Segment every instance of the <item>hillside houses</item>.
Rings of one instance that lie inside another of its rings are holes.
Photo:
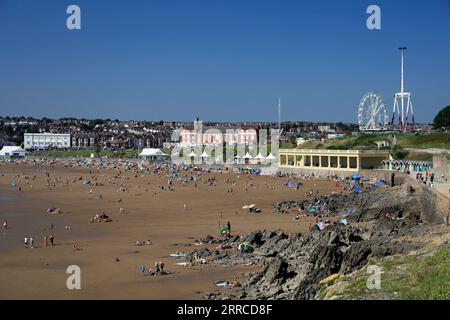
[[[24,139],[25,133],[47,134],[70,134],[69,148],[75,149],[123,149],[153,147],[157,148],[162,147],[165,142],[169,142],[175,124],[168,122],[131,121],[107,120],[98,119],[94,120],[67,118],[53,120],[45,118],[41,119],[0,117],[0,147],[4,145],[22,145],[25,141]],[[66,144],[63,145],[51,144],[45,144],[45,148],[68,148]]]

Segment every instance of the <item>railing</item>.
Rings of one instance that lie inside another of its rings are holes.
[[[373,154],[379,155],[388,154],[388,152],[386,151],[372,150],[343,150],[321,149],[279,149],[278,153],[281,154],[306,154],[304,153],[311,154],[346,154],[344,155],[351,154],[357,154],[361,155],[368,154],[366,155]]]

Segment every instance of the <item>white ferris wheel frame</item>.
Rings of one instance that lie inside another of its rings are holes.
[[[373,92],[368,92],[361,100],[358,109],[358,119],[359,129],[362,131],[378,131],[387,130],[389,122],[386,104],[384,102],[382,96]],[[365,111],[370,112],[369,120],[364,119],[364,115]],[[380,124],[376,119],[380,119],[380,115],[382,118],[382,123]],[[367,107],[369,110],[367,111]]]

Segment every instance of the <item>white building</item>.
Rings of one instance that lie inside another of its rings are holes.
[[[335,133],[331,133],[333,134],[328,134],[327,137],[329,139],[333,139],[344,138],[345,136],[345,134]]]
[[[19,146],[3,146],[3,147],[0,151],[0,157],[25,157],[26,153],[26,151]]]
[[[257,131],[253,128],[244,129],[239,127],[223,126],[219,127],[215,126],[211,127],[204,127],[201,121],[197,119],[194,122],[193,128],[189,129],[183,128],[179,129],[179,145],[183,147],[208,146],[216,146],[225,143],[230,146],[243,144],[248,145],[257,143]]]
[[[182,129],[180,131],[180,136],[179,140],[180,146],[196,146],[200,145],[207,146],[213,146],[225,143],[230,146],[234,145],[251,144],[257,144],[257,131],[254,129],[228,128],[216,128],[212,127],[210,128],[205,128],[201,133],[194,130]]]
[[[330,125],[319,125],[318,127],[318,131],[324,133],[334,133],[336,132],[334,128],[333,130]]]
[[[162,160],[167,159],[169,155],[167,154],[166,154],[159,149],[155,148],[144,148],[140,154],[139,153],[139,158],[140,158],[144,160]]]
[[[296,140],[296,145],[299,146],[305,143],[306,143],[307,140],[302,137],[297,137]]]
[[[50,148],[50,147],[55,148],[69,148],[71,145],[71,138],[70,134],[64,134],[42,133],[24,133],[24,146],[25,150],[34,149],[42,150]]]

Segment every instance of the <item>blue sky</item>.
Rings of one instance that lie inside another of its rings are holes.
[[[399,90],[400,64],[399,46],[407,46],[406,61],[406,88],[413,93],[413,100],[417,122],[429,122],[442,107],[450,104],[450,0],[413,1],[409,0],[370,1],[348,0],[323,1],[277,0],[70,0],[0,0],[0,115],[20,115],[55,118],[64,116],[159,120],[191,120],[198,116],[205,120],[227,121],[242,120],[276,121],[277,115],[277,101],[280,96],[283,103],[283,120],[328,121],[357,122],[357,107],[360,99],[368,91],[380,92],[392,113],[393,94]],[[79,4],[82,14],[82,31],[69,31],[66,27],[66,7],[71,4]],[[366,8],[372,4],[380,5],[382,14],[382,29],[371,31],[366,28]]]

